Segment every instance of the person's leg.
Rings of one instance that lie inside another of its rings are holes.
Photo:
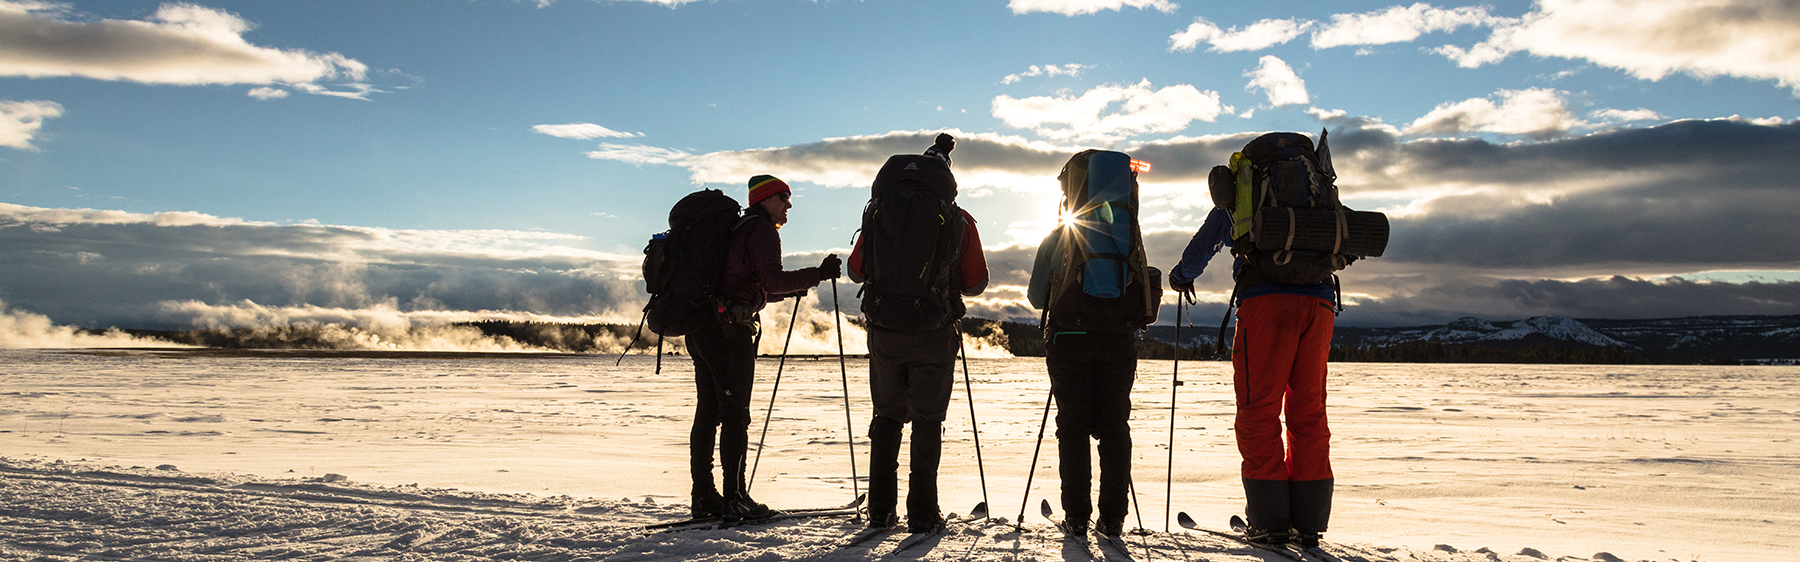
[[[715,484],[712,468],[716,431],[719,424],[720,403],[716,386],[717,374],[726,371],[725,336],[718,329],[704,329],[687,337],[688,350],[693,362],[696,390],[696,408],[690,434],[690,469],[692,484],[691,514],[697,517],[722,514],[724,501]]]
[[[941,455],[943,425],[954,386],[954,369],[957,344],[955,331],[947,327],[941,330],[909,335],[915,345],[908,369],[908,418],[912,425],[908,502],[908,527],[916,533],[941,524],[937,482]]]
[[[1291,527],[1289,504],[1289,479],[1280,417],[1302,325],[1288,314],[1283,304],[1292,295],[1265,295],[1244,300],[1239,309],[1233,356],[1237,414],[1234,429],[1242,460],[1241,471],[1246,497],[1246,518],[1254,530],[1281,534],[1282,539]]]
[[[870,385],[874,414],[870,427],[871,451],[868,501],[871,527],[890,527],[898,524],[897,507],[898,499],[897,482],[898,456],[903,436],[903,425],[907,418],[906,394],[907,382],[904,358],[898,351],[903,342],[899,333],[873,327],[868,330]]]
[[[1047,368],[1057,406],[1056,426],[1061,484],[1061,502],[1067,522],[1085,524],[1092,515],[1090,438],[1095,419],[1091,367],[1081,352],[1089,342],[1077,335],[1061,335],[1047,345]]]
[[[1316,543],[1318,535],[1327,529],[1334,481],[1329,456],[1330,433],[1326,413],[1326,391],[1327,363],[1335,316],[1328,302],[1314,298],[1311,306],[1297,305],[1293,315],[1307,319],[1308,326],[1300,338],[1290,382],[1285,415],[1288,430],[1290,485],[1290,507],[1293,525],[1303,542]]]
[[[1135,378],[1136,361],[1135,334],[1106,334],[1093,337],[1094,343],[1089,350],[1096,380],[1093,387],[1096,395],[1095,431],[1100,469],[1098,509],[1099,529],[1109,535],[1119,535],[1128,512],[1131,477],[1132,440],[1129,423],[1131,412],[1131,392]]]
[[[730,358],[727,376],[719,382],[721,407],[720,460],[723,466],[727,516],[755,517],[766,515],[770,510],[749,497],[745,480],[747,465],[748,429],[751,422],[750,407],[754,378],[756,346],[755,341],[757,327],[753,324],[733,324],[724,328],[729,340]]]

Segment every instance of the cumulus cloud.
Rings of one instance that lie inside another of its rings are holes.
[[[1246,87],[1247,91],[1262,91],[1268,98],[1271,105],[1278,107],[1289,105],[1303,105],[1311,102],[1304,82],[1284,60],[1274,56],[1263,56],[1259,61],[1259,67],[1244,74],[1252,79]]]
[[[1394,6],[1382,11],[1333,15],[1330,22],[1322,26],[1312,39],[1312,48],[1319,49],[1357,45],[1377,45],[1412,41],[1427,33],[1452,31],[1461,27],[1486,27],[1506,20],[1487,14],[1487,7],[1475,6],[1444,9],[1421,3],[1408,6]]]
[[[0,146],[24,150],[35,150],[32,142],[39,132],[45,119],[57,118],[62,115],[63,109],[61,105],[51,101],[0,101]]]
[[[1312,21],[1297,19],[1268,19],[1257,22],[1241,30],[1234,26],[1228,30],[1224,30],[1203,17],[1198,17],[1187,29],[1170,36],[1170,51],[1192,51],[1201,43],[1209,43],[1209,52],[1231,52],[1259,50],[1290,41],[1304,33],[1314,25]]]
[[[1498,103],[1489,98],[1474,98],[1457,102],[1445,102],[1411,123],[1405,130],[1410,134],[1435,135],[1456,135],[1467,132],[1479,132],[1547,137],[1563,134],[1571,129],[1589,125],[1574,115],[1565,98],[1565,93],[1546,88],[1532,88],[1520,90],[1499,90],[1493,97],[1499,99]]]
[[[1096,87],[1078,96],[1040,96],[1018,99],[1003,95],[995,97],[992,103],[992,114],[1010,127],[1029,129],[1044,137],[1059,140],[1085,140],[1105,142],[1125,139],[1136,135],[1180,132],[1195,120],[1212,121],[1231,109],[1221,104],[1218,92],[1201,90],[1186,84],[1154,88],[1147,79],[1132,85],[1107,85]]]
[[[378,308],[387,304],[414,315],[435,311],[480,311],[535,314],[545,317],[632,319],[643,303],[634,278],[640,257],[606,254],[573,247],[580,237],[545,232],[404,230],[307,224],[285,225],[183,212],[146,214],[94,209],[53,209],[0,204],[0,262],[0,291],[16,307],[55,318],[61,324],[186,328],[198,317],[159,304],[190,301],[225,307],[246,301],[270,307]]]
[[[337,53],[319,53],[298,49],[278,49],[250,44],[242,35],[254,26],[232,13],[191,4],[177,3],[163,4],[148,20],[76,19],[62,5],[39,2],[0,0],[0,76],[47,77],[80,77],[103,80],[178,85],[239,84],[316,85],[332,81],[361,82],[366,78],[367,65]],[[326,93],[344,94],[344,90],[324,89]]]
[[[1045,12],[1073,16],[1090,14],[1105,10],[1121,11],[1125,8],[1155,9],[1164,13],[1172,13],[1180,6],[1168,0],[1010,0],[1007,7],[1017,14],[1025,14],[1037,12]]]
[[[1479,67],[1523,51],[1536,56],[1582,60],[1623,71],[1641,79],[1656,80],[1678,73],[1706,79],[1722,76],[1774,81],[1800,95],[1800,9],[1785,0],[1540,0],[1533,11],[1515,21],[1499,23],[1490,39],[1469,48],[1447,46],[1436,51],[1467,67]]]
[[[642,137],[643,133],[638,133],[615,131],[599,125],[590,123],[548,124],[537,125],[531,128],[534,132],[560,138],[580,140],[587,140],[597,138],[625,138]]]
[[[1060,76],[1078,76],[1082,70],[1093,68],[1093,65],[1071,64],[1062,65],[1031,65],[1026,72],[1009,75],[1002,79],[1002,84],[1012,84],[1020,81],[1025,78],[1043,76],[1053,77]]]

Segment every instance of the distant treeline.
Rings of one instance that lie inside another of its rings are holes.
[[[1663,353],[1633,352],[1617,347],[1542,344],[1505,346],[1414,341],[1388,346],[1333,346],[1329,359],[1338,362],[1602,364],[1738,364],[1737,360],[1696,358]],[[512,321],[482,321],[453,324],[449,326],[471,328],[488,338],[535,348],[575,353],[618,353],[628,341],[637,354],[658,348],[657,336],[646,329],[639,333],[636,325],[606,324],[579,324]],[[124,330],[132,335],[152,337],[183,344],[228,349],[345,349],[347,345],[345,327],[300,325],[275,327],[206,329],[179,331]],[[975,318],[963,318],[958,326],[966,336],[1003,348],[1017,357],[1041,357],[1046,354],[1044,334],[1036,324]],[[1136,346],[1139,359],[1174,359],[1178,347],[1167,341],[1141,336]],[[1211,333],[1205,336],[1186,338],[1193,343],[1178,349],[1183,360],[1219,359]],[[860,317],[846,316],[846,322],[860,326]],[[681,353],[683,347],[667,346],[669,353]]]

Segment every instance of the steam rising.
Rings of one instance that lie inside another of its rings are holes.
[[[9,310],[5,302],[0,300],[0,349],[48,348],[158,347],[186,347],[174,343],[152,338],[140,338],[112,329],[95,335],[74,327],[54,325],[47,316],[19,310]]]

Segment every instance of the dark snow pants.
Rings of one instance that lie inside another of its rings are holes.
[[[694,364],[697,404],[690,436],[690,469],[695,490],[709,489],[713,486],[712,467],[715,430],[717,430],[719,457],[723,475],[723,493],[727,498],[747,489],[744,481],[748,428],[751,422],[750,406],[755,364],[757,327],[756,323],[736,323],[703,329],[687,337],[687,346]]]
[[[1090,494],[1091,469],[1088,438],[1096,439],[1100,469],[1099,520],[1121,522],[1127,513],[1132,445],[1129,423],[1131,406],[1130,394],[1135,378],[1136,358],[1135,333],[1054,333],[1047,345],[1047,366],[1058,411],[1056,418],[1061,484],[1061,502],[1068,521],[1085,521],[1093,516]]]
[[[1302,295],[1272,294],[1245,299],[1240,305],[1233,351],[1234,381],[1238,410],[1234,427],[1242,464],[1249,522],[1253,527],[1277,531],[1324,532],[1329,516],[1333,477],[1330,461],[1325,386],[1329,348],[1335,317],[1330,301]],[[1286,439],[1284,444],[1282,417],[1286,420]]]
[[[871,327],[868,336],[871,393],[875,415],[870,427],[871,448],[869,505],[871,513],[877,516],[896,511],[898,454],[904,423],[913,423],[907,507],[909,522],[917,526],[928,524],[938,516],[937,473],[941,456],[942,427],[954,385],[954,368],[958,350],[957,334],[953,327],[947,326],[941,329],[922,332],[900,332]]]

